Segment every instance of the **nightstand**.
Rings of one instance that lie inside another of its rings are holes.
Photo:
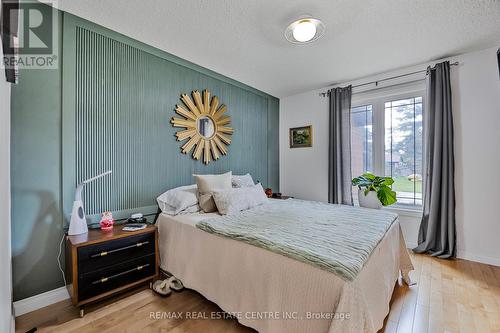
[[[156,227],[151,225],[142,230],[132,232],[122,231],[123,225],[117,225],[112,231],[106,232],[96,229],[84,234],[66,237],[66,271],[67,287],[74,305],[80,307],[80,317],[84,315],[84,305],[93,302],[103,299],[114,294],[139,285],[153,282],[157,277],[159,272],[158,257],[158,235]]]

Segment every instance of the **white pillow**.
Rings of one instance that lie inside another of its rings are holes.
[[[193,213],[196,213],[200,211],[200,208],[198,204],[188,207],[181,211],[176,213],[176,212],[175,208],[165,204],[162,209],[162,213],[169,215],[175,216],[176,215],[181,215]]]
[[[213,197],[220,214],[225,215],[231,215],[243,210],[246,210],[266,203],[270,200],[267,197],[261,184],[258,184],[250,187],[234,188],[223,190],[213,191]]]
[[[198,204],[197,189],[197,185],[188,185],[179,187],[169,190],[162,194],[157,198],[157,202],[162,212],[171,215],[176,215],[185,210],[189,208],[190,213],[197,208],[199,210]]]
[[[231,181],[232,171],[226,173],[218,175],[194,175],[197,184],[198,190],[198,196],[199,204],[202,210],[207,213],[214,212],[218,210],[213,199],[212,195],[213,191],[217,190],[232,189]]]
[[[246,187],[250,187],[255,185],[254,180],[253,182],[252,176],[248,173],[245,175],[233,175],[231,181],[232,179],[232,187],[237,188]]]

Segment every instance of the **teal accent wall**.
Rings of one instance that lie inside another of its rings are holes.
[[[14,299],[18,300],[62,286],[63,282],[57,264],[58,245],[69,217],[76,183],[87,177],[112,168],[115,174],[88,187],[84,193],[89,215],[110,209],[117,217],[135,211],[149,211],[155,209],[155,197],[168,188],[192,183],[192,173],[218,173],[230,170],[238,174],[249,172],[265,186],[279,189],[279,157],[278,144],[279,100],[260,91],[95,24],[66,13],[59,13],[61,50],[59,70],[23,70],[20,74],[20,84],[12,89],[12,222]],[[228,155],[207,166],[180,152],[181,143],[175,140],[175,130],[169,123],[181,93],[207,89],[227,106],[235,131]]]
[[[61,111],[61,70],[51,70],[21,69],[19,83],[11,87],[11,154],[12,246],[13,293],[14,301],[57,288],[64,284],[57,265],[58,244],[62,237],[63,220],[61,206],[62,199],[61,188],[61,126],[62,122]],[[51,10],[45,5],[40,5],[40,10]],[[59,14],[58,19],[61,27],[63,15]],[[57,58],[61,59],[61,53]]]

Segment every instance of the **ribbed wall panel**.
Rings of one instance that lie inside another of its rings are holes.
[[[76,27],[75,88],[75,159],[76,183],[110,169],[113,174],[87,185],[84,194],[86,212],[90,215],[109,210],[115,212],[156,205],[155,198],[167,189],[177,186],[193,183],[192,173],[219,173],[231,170],[237,174],[249,172],[265,186],[270,186],[268,177],[269,159],[278,161],[277,151],[271,150],[268,140],[276,137],[268,133],[278,133],[277,115],[269,118],[268,111],[269,105],[268,98],[224,82],[82,27]],[[193,90],[201,90],[206,88],[226,105],[235,131],[228,155],[207,166],[180,152],[181,143],[176,141],[174,135],[176,131],[169,123],[181,93],[189,93]],[[271,142],[274,148],[278,142]],[[278,112],[275,106],[273,112]]]

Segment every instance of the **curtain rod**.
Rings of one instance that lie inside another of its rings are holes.
[[[426,68],[425,70],[421,70],[409,73],[394,76],[385,78],[378,80],[360,84],[352,86],[352,88],[362,87],[367,85],[374,84],[375,84],[377,87],[379,82],[381,82],[412,75],[420,73],[428,72]],[[328,96],[328,91],[324,92],[319,93],[319,96],[325,97]],[[459,65],[459,61],[452,63],[450,63],[450,66],[455,66]]]

